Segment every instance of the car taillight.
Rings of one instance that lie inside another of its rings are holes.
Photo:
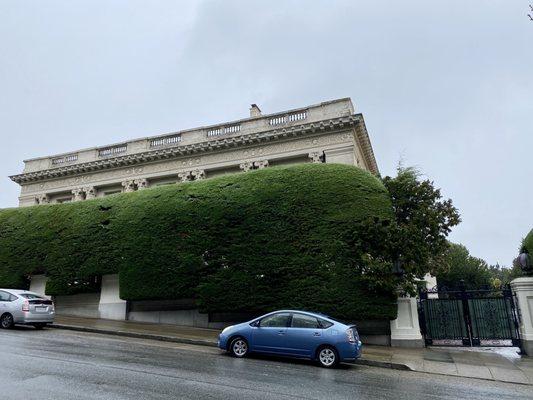
[[[349,342],[351,343],[355,343],[356,341],[354,334],[352,329],[348,329],[346,332],[347,337]]]
[[[27,312],[31,311],[30,310],[29,306],[29,302],[27,300],[25,301],[24,302],[22,306],[22,311]]]

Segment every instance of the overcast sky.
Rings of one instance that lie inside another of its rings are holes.
[[[527,18],[528,0],[474,1],[331,1],[207,1],[203,2],[86,0],[42,1],[0,0],[0,207],[16,207],[19,187],[6,177],[22,171],[24,159],[247,117],[250,103],[256,103],[267,113],[349,96],[364,116],[382,175],[393,175],[399,161],[416,166],[451,198],[461,213],[463,222],[452,231],[451,240],[465,244],[473,255],[509,266],[522,238],[533,226],[533,23]]]

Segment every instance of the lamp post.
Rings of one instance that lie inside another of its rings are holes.
[[[531,259],[531,257],[527,250],[524,250],[513,262],[514,265],[518,265],[522,270],[523,274],[526,276],[533,276],[533,265]]]

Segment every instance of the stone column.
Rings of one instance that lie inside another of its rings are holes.
[[[81,201],[85,199],[85,193],[83,188],[77,188],[72,190],[73,197],[73,201]]]
[[[83,189],[85,193],[85,199],[92,199],[96,198],[96,189],[93,187],[87,187]]]
[[[133,180],[122,181],[123,192],[134,192],[136,189],[135,181]]]
[[[102,280],[100,298],[98,308],[98,314],[99,318],[118,320],[125,320],[127,311],[126,302],[119,297],[119,274],[112,274],[110,275],[103,275]]]
[[[521,277],[514,279],[511,283],[511,287],[513,292],[516,296],[518,308],[520,312],[521,319],[520,328],[520,335],[522,342],[522,350],[529,356],[533,356],[533,276],[529,276],[527,277]]]
[[[398,347],[424,347],[424,341],[420,330],[417,303],[417,299],[413,297],[398,297],[398,312],[397,319],[391,321],[391,346]]]
[[[46,285],[48,278],[44,275],[35,275],[31,277],[30,285],[30,289],[29,290],[38,294],[50,298],[47,296],[45,296],[45,291]]]
[[[142,179],[138,179],[134,181],[134,184],[137,186],[138,190],[141,190],[145,189],[149,187],[148,180],[143,178]]]

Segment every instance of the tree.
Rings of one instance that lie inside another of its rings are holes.
[[[498,279],[501,285],[503,281],[503,275],[497,276],[492,274],[487,263],[482,259],[471,256],[467,248],[460,244],[450,243],[449,248],[444,258],[445,266],[446,270],[441,269],[437,275],[437,283],[440,289],[444,287],[453,290],[457,290],[463,282],[466,289],[480,289],[486,287],[491,287],[499,283],[494,281]]]
[[[452,227],[460,223],[460,215],[450,199],[443,199],[440,191],[431,180],[422,180],[418,171],[413,168],[404,168],[399,166],[396,177],[386,177],[382,179],[389,193],[395,217],[392,222],[382,221],[367,225],[366,236],[363,243],[372,243],[373,247],[367,251],[364,265],[368,269],[361,274],[367,279],[369,285],[389,289],[399,287],[414,295],[417,284],[429,272],[435,273],[440,267],[449,245],[447,239]],[[397,274],[391,274],[396,270]]]

